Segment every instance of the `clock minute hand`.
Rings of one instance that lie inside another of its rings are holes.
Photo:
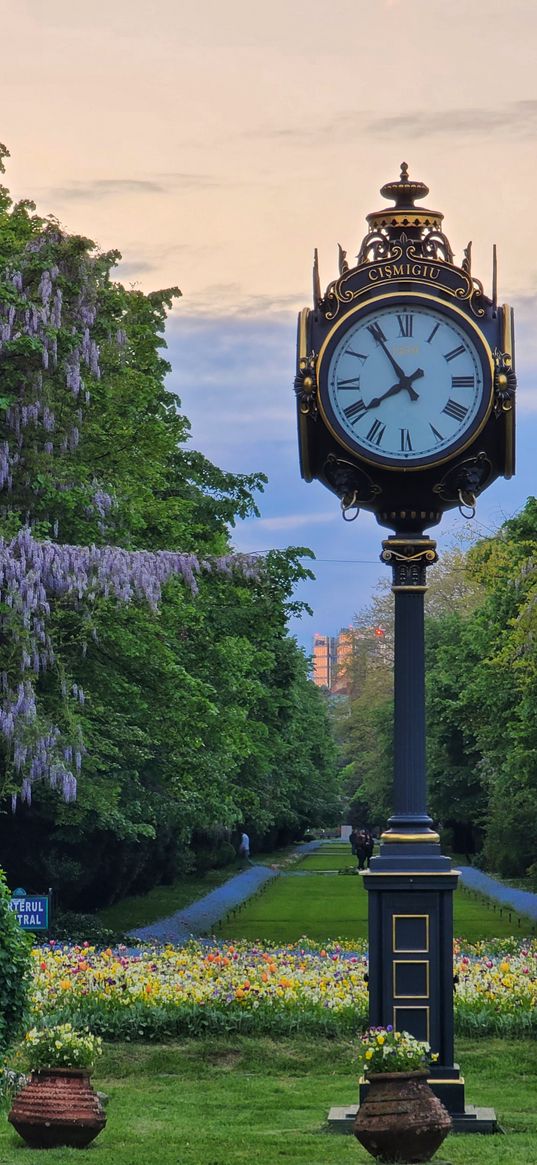
[[[401,380],[405,378],[405,373],[392,355],[383,339],[376,333],[375,338],[384,351],[391,363],[396,373],[400,378]]]

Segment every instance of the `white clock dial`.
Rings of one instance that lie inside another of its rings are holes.
[[[446,458],[453,447],[464,443],[485,417],[490,399],[491,384],[485,346],[453,312],[443,311],[424,302],[407,300],[360,312],[335,345],[329,358],[321,405],[326,402],[328,418],[351,447],[358,447],[365,457],[375,461],[415,467]]]

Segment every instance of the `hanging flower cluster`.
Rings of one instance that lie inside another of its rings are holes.
[[[60,263],[67,244],[61,232],[50,226],[26,245],[16,269],[4,271],[0,299],[0,362],[9,374],[3,377],[3,387],[9,392],[10,402],[3,419],[10,436],[0,443],[0,486],[13,489],[13,471],[23,463],[27,446],[37,448],[49,456],[74,452],[79,442],[79,425],[82,419],[82,404],[89,403],[91,393],[84,380],[84,374],[100,380],[99,347],[91,331],[96,319],[95,290],[82,261],[79,266],[79,283],[76,303],[66,306],[61,284],[65,282],[65,273],[56,261],[39,273],[36,268],[41,251],[55,252]],[[56,390],[63,385],[76,408],[67,409],[64,399],[60,423],[52,406],[51,381]]]
[[[54,662],[54,648],[47,628],[51,600],[68,597],[78,603],[89,604],[98,597],[113,598],[123,603],[141,599],[156,611],[166,583],[175,577],[181,578],[194,596],[198,591],[197,578],[202,572],[228,574],[236,571],[246,578],[257,577],[259,561],[247,555],[233,555],[210,559],[169,551],[127,551],[118,547],[87,547],[36,541],[26,527],[10,541],[0,540],[0,633],[11,648],[10,657],[18,651],[17,674],[22,677],[15,691],[11,689],[7,671],[0,672],[0,683],[3,695],[0,705],[0,738],[4,739],[16,771],[22,775],[21,798],[30,804],[33,782],[45,776],[53,787],[60,786],[67,802],[76,796],[76,775],[80,771],[83,749],[81,738],[75,743],[61,747],[61,732],[55,725],[41,730],[36,704],[35,679]],[[84,691],[74,683],[70,694],[80,705],[84,702]]]
[[[0,512],[11,530],[22,524],[17,536],[0,540],[0,744],[20,792],[11,799],[15,808],[18,796],[30,804],[33,783],[44,778],[61,790],[66,802],[74,799],[85,749],[76,713],[84,702],[84,690],[64,678],[51,636],[51,604],[65,599],[79,608],[86,619],[96,597],[112,598],[119,602],[143,601],[156,611],[165,585],[174,576],[182,579],[193,595],[197,593],[200,572],[230,574],[236,569],[249,578],[256,570],[253,559],[237,556],[201,560],[192,555],[169,551],[128,551],[115,546],[80,546],[36,539],[31,527],[42,520],[50,524],[55,540],[59,534],[58,516],[47,500],[76,489],[82,513],[104,534],[119,500],[96,475],[86,484],[71,470],[94,387],[108,369],[129,360],[126,299],[115,298],[108,276],[117,254],[91,255],[92,243],[63,233],[55,223],[27,217],[28,231],[0,274],[0,488],[5,496]],[[37,697],[37,679],[55,663],[58,667],[66,731],[44,719]],[[0,145],[0,172],[5,151]]]

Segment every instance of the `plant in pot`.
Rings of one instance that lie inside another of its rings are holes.
[[[31,1148],[50,1148],[59,1146],[86,1147],[106,1125],[106,1119],[101,1102],[91,1085],[90,1074],[101,1048],[101,1039],[87,1030],[77,1030],[69,1023],[33,1029],[26,1033],[21,1050],[21,1059],[31,1073],[29,1081],[15,1096],[8,1120]]]
[[[359,1108],[354,1127],[355,1136],[371,1155],[385,1162],[426,1162],[430,1160],[451,1129],[451,1119],[446,1109],[430,1089],[427,1080],[431,1061],[437,1058],[431,1051],[428,1043],[419,1041],[407,1032],[399,1032],[389,1026],[369,1029],[361,1039],[358,1057],[368,1084],[366,1098]]]

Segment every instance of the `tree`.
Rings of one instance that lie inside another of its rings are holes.
[[[23,801],[14,820],[0,822],[0,846],[17,881],[46,879],[74,901],[102,901],[172,874],[190,858],[189,843],[195,829],[230,828],[245,816],[257,820],[260,832],[300,829],[333,809],[335,793],[328,748],[323,751],[311,720],[320,718],[302,655],[287,637],[286,624],[304,550],[272,554],[263,564],[232,553],[228,528],[236,518],[257,512],[252,492],[263,487],[264,476],[224,473],[186,445],[190,425],[164,384],[169,367],[163,356],[165,318],[178,288],[143,295],[112,280],[117,253],[100,254],[90,240],[66,234],[54,220],[42,220],[28,201],[13,206],[4,188],[0,192],[0,461],[3,506],[0,512],[0,630],[3,648],[0,717],[0,787],[5,798],[22,787]]]

